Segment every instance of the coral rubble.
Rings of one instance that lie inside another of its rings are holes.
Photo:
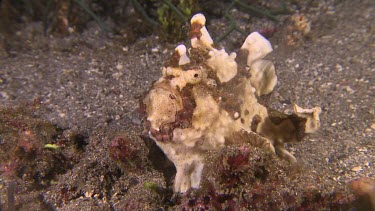
[[[306,133],[313,133],[320,127],[319,116],[321,109],[317,107],[310,109],[304,109],[294,105],[294,114],[288,115],[269,108],[260,99],[272,92],[277,82],[274,64],[270,61],[263,58],[272,51],[271,43],[257,32],[251,33],[246,39],[238,53],[230,53],[216,47],[205,26],[206,19],[201,13],[192,17],[189,35],[191,39],[191,48],[187,49],[184,45],[179,45],[171,57],[164,64],[162,68],[162,78],[155,82],[143,101],[146,113],[145,128],[148,134],[175,165],[177,171],[174,186],[174,192],[185,192],[190,188],[199,188],[204,162],[205,153],[210,150],[220,150],[226,145],[248,143],[267,146],[270,151],[291,162],[296,162],[296,158],[284,148],[284,143],[301,141]]]

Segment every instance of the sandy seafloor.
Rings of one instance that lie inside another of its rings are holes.
[[[63,155],[73,157],[69,169],[58,173],[51,184],[35,187],[25,178],[0,174],[0,205],[7,211],[9,184],[15,182],[14,198],[16,207],[21,210],[121,210],[136,204],[140,210],[179,209],[179,206],[167,203],[173,180],[173,168],[168,163],[160,167],[165,158],[155,146],[140,138],[142,130],[141,118],[137,111],[139,99],[161,75],[161,65],[178,43],[166,43],[155,34],[138,38],[135,42],[124,45],[118,37],[105,35],[93,21],[82,33],[76,33],[63,37],[45,36],[40,23],[25,24],[15,35],[19,43],[9,43],[10,49],[0,60],[0,102],[3,107],[25,106],[36,100],[41,102],[33,112],[33,117],[46,121],[57,127],[68,141],[77,140],[82,148],[73,155],[66,148]],[[283,22],[278,24],[278,29],[270,39],[275,50],[267,57],[275,63],[278,79],[278,83],[271,97],[271,107],[290,112],[293,103],[306,107],[320,106],[322,110],[321,119],[321,129],[303,142],[287,145],[288,150],[296,157],[304,175],[319,179],[311,179],[315,191],[322,194],[329,194],[339,190],[351,195],[349,184],[352,180],[365,177],[375,179],[375,75],[375,2],[371,0],[357,1],[321,1],[314,7],[305,7],[303,13],[311,22],[311,33],[291,46],[287,45],[288,25],[287,16],[281,18]],[[124,134],[131,139],[133,144],[139,144],[139,153],[147,153],[141,156],[141,170],[128,170],[109,156],[110,140],[117,134]],[[235,11],[239,25],[249,32],[274,26],[272,22],[263,18],[249,18],[247,14]],[[237,51],[245,38],[241,33],[234,32],[218,44],[229,51]],[[213,38],[218,37],[229,25],[228,20],[224,18],[209,20],[207,27]],[[151,188],[145,188],[145,183],[158,185],[169,190],[164,196]],[[303,188],[291,182],[282,191],[297,191]],[[6,141],[1,133],[0,148]],[[79,137],[68,139],[72,132]]]

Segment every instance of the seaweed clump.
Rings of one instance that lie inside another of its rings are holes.
[[[73,167],[77,160],[80,153],[78,140],[77,136],[69,132],[64,133],[62,129],[57,127],[51,123],[38,117],[36,112],[42,104],[36,101],[25,105],[9,108],[11,107],[0,107],[0,174],[5,177],[10,181],[14,180],[18,184],[26,188],[26,190],[38,190],[49,186],[57,180],[57,176],[64,173]]]

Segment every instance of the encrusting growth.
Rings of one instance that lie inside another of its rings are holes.
[[[319,116],[321,109],[317,107],[310,109],[303,109],[295,105],[294,114],[289,115],[276,111],[262,104],[257,100],[262,96],[271,93],[277,82],[274,64],[270,61],[263,58],[272,51],[271,43],[257,32],[251,33],[246,39],[238,54],[234,53],[229,54],[223,49],[217,49],[205,26],[206,18],[201,14],[197,14],[191,18],[191,30],[189,34],[192,47],[187,50],[184,45],[178,45],[170,59],[165,62],[162,68],[162,78],[155,82],[143,101],[146,112],[145,129],[149,135],[175,165],[177,172],[174,185],[174,192],[185,192],[190,188],[199,188],[202,172],[204,165],[204,154],[209,150],[218,150],[229,144],[249,143],[266,145],[279,156],[292,162],[296,162],[296,158],[284,148],[284,143],[301,141],[306,133],[313,133],[320,127]]]

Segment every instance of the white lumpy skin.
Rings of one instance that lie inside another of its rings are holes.
[[[146,109],[148,114],[147,120],[151,122],[151,127],[158,131],[161,125],[166,123],[170,123],[175,121],[175,116],[177,111],[181,109],[181,106],[176,96],[172,95],[174,94],[164,89],[158,88],[160,89],[155,89],[150,92],[148,96],[145,100],[145,104],[147,105]]]
[[[272,62],[268,60],[257,60],[251,67],[250,72],[251,76],[250,81],[251,79],[251,84],[254,86],[257,91],[258,96],[267,94],[271,93],[276,85],[277,81],[277,77],[275,72],[275,68]]]
[[[207,64],[215,70],[220,81],[221,82],[227,82],[233,78],[237,73],[237,63],[235,62],[236,54],[237,53],[231,53],[229,56],[228,53],[223,49],[220,50],[214,49],[209,52],[209,54],[210,58],[207,60]]]
[[[272,47],[271,43],[265,38],[257,32],[252,32],[246,39],[244,43],[241,48],[242,49],[247,50],[249,53],[247,59],[247,65],[250,66],[256,61],[260,59],[262,59],[273,50]]]

